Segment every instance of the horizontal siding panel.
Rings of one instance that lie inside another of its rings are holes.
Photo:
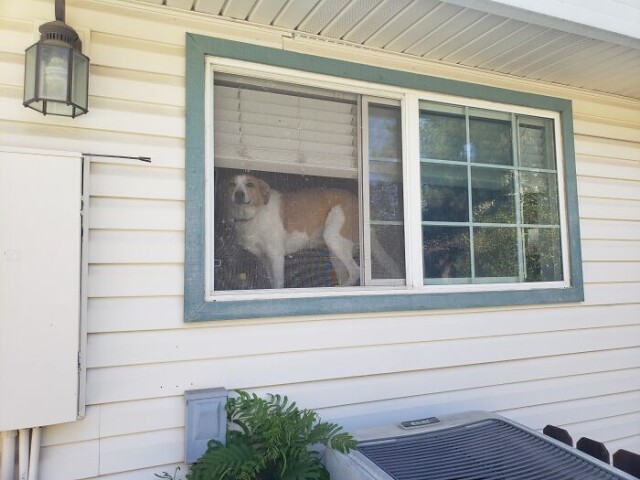
[[[636,453],[640,452],[640,435],[635,435],[626,438],[613,441],[607,443],[607,447],[609,451],[614,453],[620,449],[624,449]]]
[[[634,181],[640,181],[640,163],[630,160],[621,160],[604,157],[600,157],[587,155],[578,156],[576,168],[578,176],[589,177],[596,177]],[[637,134],[640,136],[640,129]]]
[[[584,155],[588,155],[604,157],[608,157],[616,159],[640,161],[640,145],[636,142],[630,142],[606,139],[596,137],[581,135],[575,136],[575,148],[578,156]]]
[[[115,473],[143,468],[155,465],[160,466],[169,463],[180,462],[184,461],[184,434],[183,429],[173,429],[161,431],[141,433],[116,437],[109,437],[100,439],[100,465],[99,474]]]
[[[596,263],[590,262],[583,264],[584,279],[585,283],[598,282],[609,282],[613,283],[620,282],[640,282],[640,261],[634,262],[618,262],[614,264],[610,263],[598,262]]]
[[[132,199],[98,198],[90,198],[90,210],[89,223],[91,229],[144,230],[184,231],[185,216],[184,211],[185,207],[183,201],[164,201]]]
[[[70,125],[32,124],[0,120],[0,129],[3,145],[15,147],[48,149],[86,153],[131,156],[145,156],[150,157],[154,167],[184,168],[184,140],[180,138],[171,138],[121,132],[115,132],[95,130]],[[139,161],[128,159],[105,158],[93,155],[92,161],[111,164],[137,165]]]
[[[320,409],[319,413],[323,417],[336,419],[349,429],[357,428],[357,424],[377,422],[394,411],[403,416],[397,420],[403,420],[475,410],[504,413],[510,418],[514,418],[511,412],[517,409],[537,408],[541,405],[556,405],[562,402],[569,404],[577,403],[589,398],[603,398],[628,397],[640,398],[640,391],[627,392],[616,380],[621,379],[628,380],[629,373],[619,375],[606,373],[589,374],[574,377],[558,378],[512,384],[491,386],[484,388],[453,391],[402,398],[386,401],[355,404],[327,409]],[[629,405],[619,406],[619,411],[605,407],[595,414],[595,418],[609,414],[628,413]],[[421,410],[422,416],[415,416]],[[522,422],[530,426],[531,422]]]
[[[137,39],[130,36],[121,36],[93,31],[91,37],[91,61],[92,65],[176,76],[177,75],[184,76],[185,51],[183,38],[180,46]],[[136,32],[140,30],[139,24],[132,32]],[[116,22],[122,22],[121,17]]]
[[[100,444],[100,440],[92,440],[92,441],[72,443],[66,445],[50,446],[43,447],[40,452],[39,480],[59,480],[82,479],[95,476],[99,474],[100,457],[99,450]]]
[[[209,360],[89,369],[87,376],[87,404],[91,404],[178,395],[185,390],[217,385],[233,388],[250,385],[261,386],[314,381],[415,370],[447,367],[587,352],[593,351],[635,347],[640,330],[639,326],[510,336],[493,338],[446,341],[392,346],[351,348]]]
[[[572,97],[574,97],[574,115],[578,117],[584,117],[597,119],[601,119],[603,123],[614,123],[632,128],[640,129],[640,120],[637,113],[637,103],[629,99],[598,98],[592,95],[581,97],[579,93],[574,91]]]
[[[9,86],[19,88],[23,86],[24,78],[24,49],[19,53],[5,53],[0,50],[0,85]],[[2,27],[0,22],[0,24],[0,30]],[[10,42],[2,42],[5,44]],[[23,45],[29,45],[27,43]]]
[[[588,421],[613,416],[630,414],[637,411],[637,407],[640,403],[640,390],[602,396],[594,395],[568,402],[533,406],[519,410],[507,410],[499,412],[534,429],[541,429],[548,424],[558,425]],[[588,386],[586,392],[590,392]]]
[[[49,446],[87,441],[97,439],[100,435],[100,410],[101,406],[89,406],[86,409],[84,418],[74,422],[48,426],[43,429],[42,442],[43,447]]]
[[[618,241],[596,240],[583,240],[582,245],[582,252],[583,260],[588,262],[595,261],[601,262],[640,261],[640,241]]]
[[[584,286],[585,294],[585,302],[590,305],[606,305],[629,304],[640,304],[640,283],[633,283],[623,284],[620,283],[616,284],[587,284]]]
[[[6,39],[11,38],[11,41],[6,41],[0,42],[0,52],[6,53],[19,54],[23,55],[25,48],[39,40],[36,35],[37,31],[35,21],[4,17],[6,18],[0,18],[0,28],[3,32],[3,37]]]
[[[44,116],[30,109],[22,107],[22,89],[14,87],[0,87],[0,119],[3,120],[39,124],[70,126],[115,132],[132,133],[179,138],[184,138],[184,108],[161,105],[146,104],[100,98],[89,97],[90,114],[74,119],[58,116]]]
[[[412,396],[520,383],[564,377],[581,378],[586,374],[602,373],[597,380],[601,382],[617,383],[628,388],[638,382],[636,374],[640,365],[640,350],[636,348],[574,355],[459,367],[454,369],[443,369],[407,372],[397,374],[359,377],[351,379],[277,386],[250,390],[261,396],[271,393],[278,393],[287,395],[303,407],[316,409],[372,401],[388,400],[400,396]],[[184,397],[179,395],[165,398],[107,404],[101,406],[101,436],[115,436],[133,433],[184,427]],[[625,369],[618,372],[612,369]]]
[[[179,231],[156,231],[132,230],[128,231],[90,230],[89,235],[89,260],[90,264],[123,263],[131,263],[135,264],[146,263],[181,263],[184,259],[184,234]]]
[[[640,202],[633,200],[625,200],[585,197],[580,200],[579,206],[581,218],[586,218],[606,220],[626,220],[640,222]],[[638,188],[640,188],[639,182]]]
[[[640,324],[640,305],[631,306],[524,310],[520,311],[497,311],[482,313],[402,317],[396,318],[366,318],[325,322],[303,322],[231,327],[215,324],[209,328],[187,329],[151,332],[91,335],[88,340],[88,367],[103,367],[231,357],[301,351],[415,343],[487,338],[502,335],[518,335],[534,333],[567,331],[577,329],[584,333],[589,329]]]
[[[90,192],[92,196],[152,199],[155,200],[184,200],[185,190],[184,169],[156,168],[151,165],[140,162],[140,165],[131,166],[96,163],[91,164],[91,173]]]
[[[608,119],[583,115],[574,115],[574,130],[576,134],[594,137],[598,137],[615,140],[620,140],[632,142],[640,142],[640,125],[620,125],[620,121],[616,119],[614,124]]]
[[[452,368],[404,372],[387,375],[375,375],[312,383],[303,383],[255,388],[250,391],[262,396],[268,393],[278,393],[287,395],[306,408],[339,410],[341,406],[397,399],[401,397],[411,397],[454,392],[469,389],[481,389],[499,385],[522,384],[538,380],[560,378],[610,371],[615,374],[614,369],[637,369],[640,361],[638,348],[634,348],[552,357],[540,358],[464,366]]]
[[[118,68],[106,67],[92,64],[91,71],[91,96],[136,102],[167,105],[177,107],[185,107],[185,82],[183,76],[179,76],[148,72],[144,72]]]
[[[601,219],[596,220],[590,219],[585,219],[580,221],[581,235],[582,239],[603,240],[618,240],[623,241],[627,240],[631,241],[640,240],[640,222],[626,221],[616,221]]]
[[[149,296],[182,295],[183,291],[183,267],[176,265],[96,265],[89,266],[88,283],[88,297]]]
[[[100,435],[104,437],[116,436],[141,432],[148,432],[185,426],[185,401],[184,396],[180,396],[139,401],[114,403],[101,406],[100,414],[100,422],[101,426]]]
[[[640,182],[629,181],[616,179],[608,179],[592,177],[578,177],[578,192],[581,197],[591,197],[608,198],[626,200],[640,200]]]
[[[182,296],[165,296],[163,297],[99,298],[89,298],[88,303],[88,313],[87,328],[90,333],[137,330],[159,330],[184,327],[183,316],[183,301]]]
[[[563,428],[567,429],[575,441],[584,436],[603,442],[607,442],[636,435],[640,430],[640,412],[636,412],[630,414],[604,418],[578,424],[564,425],[559,425]],[[612,454],[616,452],[609,452]]]

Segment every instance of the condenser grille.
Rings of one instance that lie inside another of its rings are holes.
[[[602,480],[614,480],[623,478],[527,431],[497,419],[490,419],[437,431],[377,441],[363,442],[357,449],[396,480]]]

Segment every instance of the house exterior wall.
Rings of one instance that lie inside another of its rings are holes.
[[[316,41],[293,39],[283,32],[182,14],[94,1],[67,2],[67,22],[82,34],[86,53],[91,59],[90,114],[74,119],[43,116],[22,107],[23,50],[36,41],[37,26],[53,17],[50,1],[4,2],[0,10],[0,145],[152,157],[152,164],[91,157],[87,342],[86,417],[81,421],[45,428],[41,462],[42,479],[146,479],[183,462],[184,390],[221,386],[287,394],[302,406],[317,409],[325,420],[426,405],[434,415],[470,409],[495,411],[539,430],[549,423],[566,427],[576,440],[583,435],[606,442],[611,453],[620,448],[640,451],[640,186],[640,102],[533,82]],[[184,324],[182,307],[184,239],[184,81],[186,32],[190,32],[522,91],[572,99],[573,105],[585,283],[585,303],[566,305],[262,319]]]

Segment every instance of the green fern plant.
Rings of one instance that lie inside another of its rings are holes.
[[[285,396],[270,395],[265,399],[238,389],[236,398],[232,398],[226,403],[228,428],[225,446],[216,441],[210,441],[206,452],[191,468],[186,480],[329,480],[329,474],[321,462],[321,454],[312,446],[320,444],[331,447],[341,452],[347,452],[356,447],[356,442],[350,434],[341,431],[342,427],[333,423],[322,422],[318,414],[312,410],[300,409]]]

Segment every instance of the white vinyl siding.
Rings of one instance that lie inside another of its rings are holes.
[[[471,409],[493,410],[538,429],[550,423],[566,427],[575,439],[583,435],[604,441],[611,452],[623,447],[640,453],[640,326],[640,102],[463,70],[335,46],[309,46],[282,39],[282,33],[217,23],[216,35],[271,46],[322,51],[324,55],[573,99],[586,301],[580,305],[436,311],[233,321],[184,325],[182,312],[184,235],[184,32],[212,33],[210,22],[183,16],[170,16],[89,1],[68,8],[67,15],[88,34],[83,40],[91,59],[90,114],[73,120],[41,116],[22,107],[23,50],[35,40],[35,20],[52,17],[47,2],[14,2],[0,22],[4,41],[0,45],[0,143],[11,146],[152,156],[152,165],[123,160],[92,158],[90,193],[87,411],[85,420],[44,429],[41,479],[74,479],[145,480],[162,471],[171,472],[183,460],[184,390],[218,386],[287,394],[304,406],[319,409],[324,419],[425,405],[434,414]]]

